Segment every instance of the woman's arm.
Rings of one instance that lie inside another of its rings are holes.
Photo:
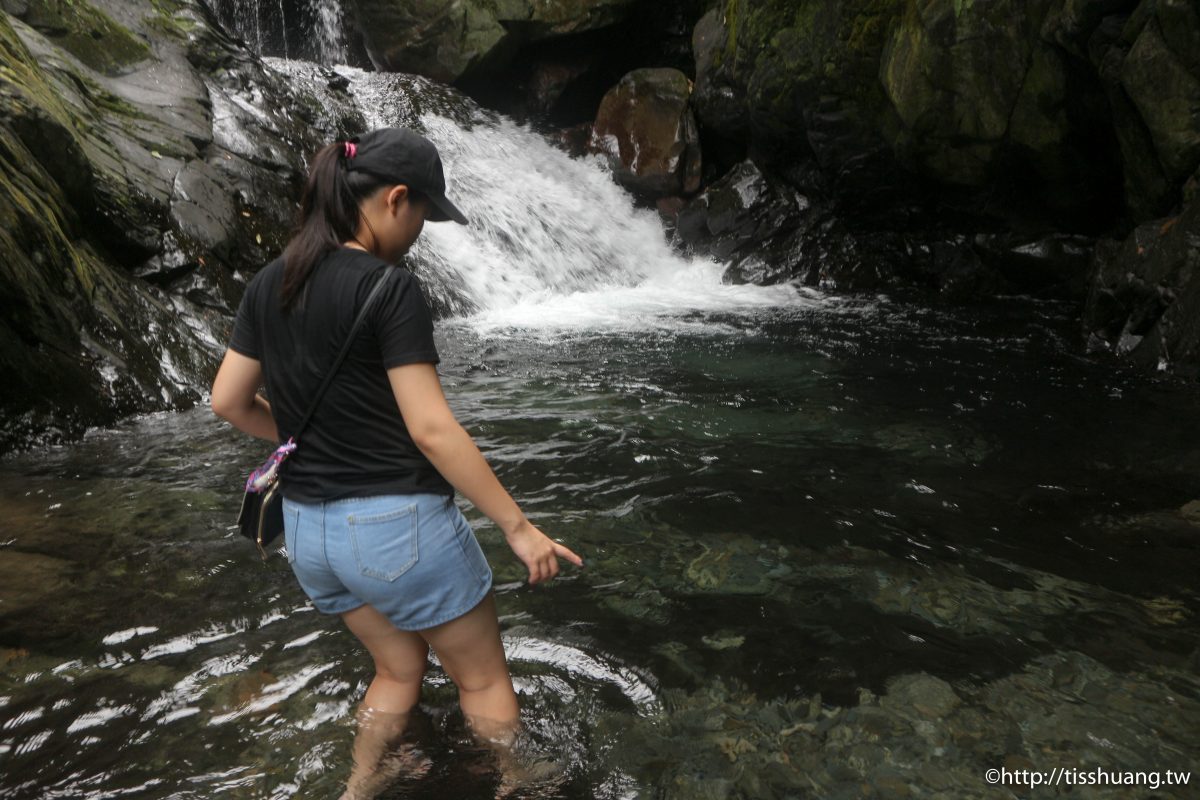
[[[533,584],[554,578],[559,570],[557,558],[565,558],[580,567],[583,560],[568,548],[552,540],[529,521],[499,481],[470,436],[457,421],[447,403],[434,365],[426,361],[390,368],[388,374],[399,409],[413,441],[445,478],[471,502],[501,528],[509,545],[529,570],[529,583]]]
[[[211,405],[213,412],[244,432],[277,444],[279,440],[278,431],[267,400],[256,393],[262,380],[261,363],[257,360],[248,357],[228,348],[211,390]]]

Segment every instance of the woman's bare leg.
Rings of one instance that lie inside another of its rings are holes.
[[[397,629],[385,615],[367,604],[341,615],[347,626],[366,647],[374,659],[376,673],[356,714],[358,728],[353,749],[354,762],[343,800],[363,800],[373,797],[402,772],[428,768],[402,753],[389,754],[403,735],[419,696],[428,657],[428,645],[419,634]]]
[[[518,739],[522,729],[519,706],[507,665],[499,630],[494,594],[490,593],[468,613],[452,621],[421,632],[437,654],[443,666],[459,689],[460,706],[474,736],[491,749],[496,756],[501,778],[496,797],[503,798],[522,786],[562,776],[561,765],[552,763],[532,764],[521,754]]]
[[[520,726],[519,706],[509,672],[500,635],[494,595],[490,590],[486,597],[469,612],[453,620],[419,632],[436,653],[444,669],[458,687],[461,709],[474,734],[481,739],[496,744],[511,744]]]

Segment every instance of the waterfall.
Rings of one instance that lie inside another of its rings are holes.
[[[343,15],[339,0],[214,0],[213,6],[222,24],[242,37],[250,48],[260,54],[279,53],[286,59],[294,55],[327,64],[343,63],[347,57],[343,31]],[[289,52],[289,37],[299,45],[298,52]]]
[[[656,211],[635,206],[632,196],[616,183],[601,156],[573,158],[526,125],[482,109],[457,91],[415,75],[370,72],[340,65],[334,70],[349,81],[348,91],[369,128],[396,125],[416,128],[436,144],[443,161],[449,197],[471,221],[466,227],[451,222],[427,223],[407,259],[438,307],[480,329],[520,328],[550,331],[584,328],[720,328],[713,314],[738,313],[766,307],[824,304],[830,301],[817,291],[788,284],[767,286],[722,284],[725,265],[703,257],[685,258],[671,247]],[[267,59],[268,64],[335,106],[340,100],[330,95],[328,70],[302,62]]]
[[[313,30],[317,47],[317,60],[326,64],[338,64],[345,61],[347,54],[343,34],[343,21],[341,5],[338,0],[309,0],[309,6],[315,21]]]
[[[249,47],[257,53],[262,53],[264,42],[261,10],[259,0],[215,0],[213,7],[222,25],[241,36]]]
[[[284,58],[289,58],[287,43],[287,24],[286,13],[283,4],[283,0],[277,0],[281,32],[281,38],[283,45],[283,54]]]

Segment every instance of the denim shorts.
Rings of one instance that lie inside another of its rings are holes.
[[[444,623],[468,612],[486,596],[492,585],[492,572],[470,525],[449,494],[413,493],[358,497],[312,504],[283,499],[284,535],[288,561],[302,588],[319,612],[338,615],[368,603],[384,614],[401,630],[418,630]]]

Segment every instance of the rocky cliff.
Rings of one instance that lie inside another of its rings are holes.
[[[304,166],[300,155],[319,144],[318,128],[330,125],[326,110],[293,92],[218,27],[202,5],[185,1],[4,0],[0,23],[0,295],[5,308],[0,323],[0,448],[66,437],[131,412],[186,407],[200,398],[195,388],[210,381],[244,280],[283,243]]]

